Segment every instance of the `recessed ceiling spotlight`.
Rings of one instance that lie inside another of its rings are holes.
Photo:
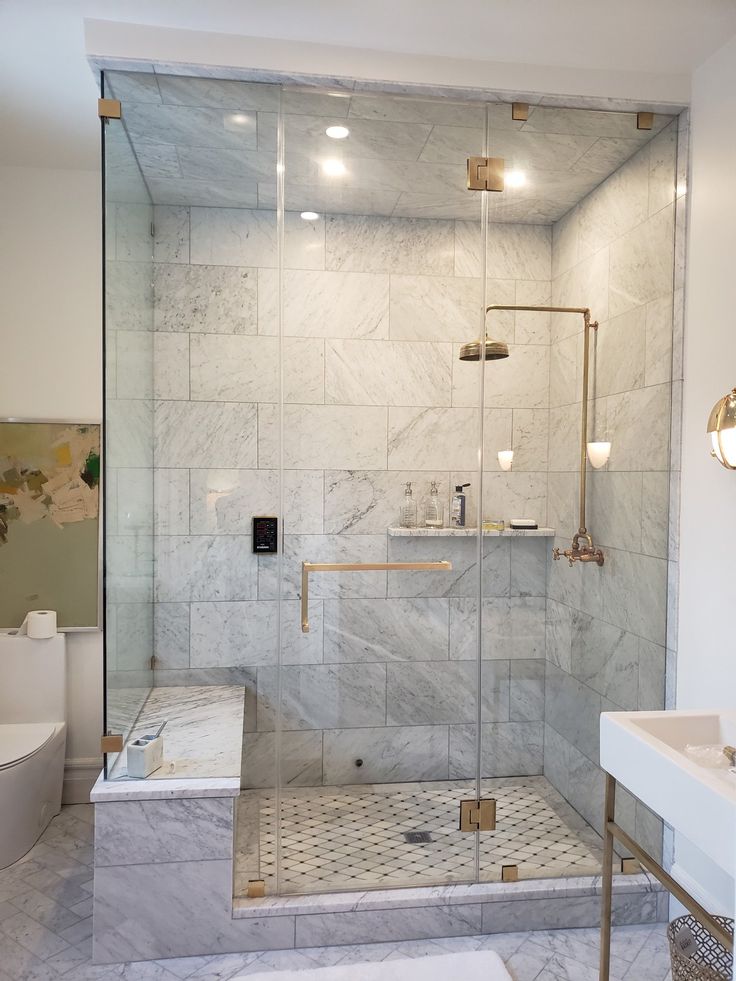
[[[311,211],[305,211],[301,213],[301,219],[308,221],[314,221],[320,218],[318,213]]]
[[[340,140],[346,138],[349,134],[349,129],[342,125],[334,125],[328,127],[325,131],[326,135],[331,138]]]
[[[526,173],[520,170],[510,170],[504,174],[504,186],[510,188],[519,188],[525,186],[527,182]]]
[[[237,132],[252,126],[254,122],[253,117],[245,113],[233,112],[225,115],[224,120],[224,125],[225,129],[233,132]]]
[[[322,170],[325,175],[330,176],[342,176],[347,172],[344,164],[339,159],[327,159],[322,162]]]

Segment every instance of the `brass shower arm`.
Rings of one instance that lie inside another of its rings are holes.
[[[545,306],[539,305],[509,305],[493,304],[485,308],[487,313],[494,310],[504,311],[568,313],[579,314],[583,316],[588,324],[594,328],[598,326],[597,323],[589,321],[591,313],[590,308],[574,307]]]

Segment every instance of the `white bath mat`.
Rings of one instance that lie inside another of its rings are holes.
[[[232,981],[446,981],[452,977],[468,981],[512,981],[499,956],[491,951],[479,951],[415,958],[405,958],[366,963],[354,963],[313,969],[270,972],[238,976]]]

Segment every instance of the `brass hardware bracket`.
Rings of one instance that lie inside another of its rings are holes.
[[[515,882],[519,880],[518,865],[502,865],[501,880],[503,882]]]
[[[621,863],[621,874],[628,875],[637,874],[641,872],[641,867],[638,861],[633,858],[622,858]]]
[[[444,560],[435,562],[403,562],[371,563],[320,563],[302,562],[301,599],[301,628],[303,633],[309,632],[310,628],[308,615],[309,589],[309,574],[317,572],[334,572],[338,573],[349,572],[378,571],[452,571],[452,563]]]
[[[247,887],[247,898],[251,899],[260,898],[264,898],[266,894],[265,881],[260,879],[258,880],[249,880]]]
[[[637,130],[652,130],[654,123],[654,112],[637,112]]]
[[[467,190],[484,190],[498,192],[504,191],[504,159],[492,157],[468,157],[467,162]]]
[[[98,101],[98,117],[104,120],[115,119],[121,119],[122,112],[120,100],[101,98]]]
[[[613,858],[613,844],[615,840],[631,853],[643,868],[658,880],[676,900],[684,906],[729,952],[733,953],[733,938],[714,917],[710,914],[643,849],[614,822],[615,809],[616,779],[606,772],[605,776],[604,835],[604,852],[603,857],[601,935],[599,981],[610,981],[610,950],[612,914]]]
[[[512,105],[512,120],[517,121],[527,121],[529,116],[529,104],[521,102],[514,102]]]
[[[122,752],[124,745],[123,734],[116,734],[108,733],[101,736],[100,746],[102,754],[113,753],[117,753]]]
[[[463,832],[492,831],[496,830],[496,799],[481,799],[479,800],[465,800],[460,802],[459,830]]]

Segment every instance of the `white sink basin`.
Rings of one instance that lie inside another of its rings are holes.
[[[736,745],[736,711],[663,711],[603,713],[601,717],[601,767],[732,876],[736,871],[736,773],[699,764],[684,753],[687,745]]]

